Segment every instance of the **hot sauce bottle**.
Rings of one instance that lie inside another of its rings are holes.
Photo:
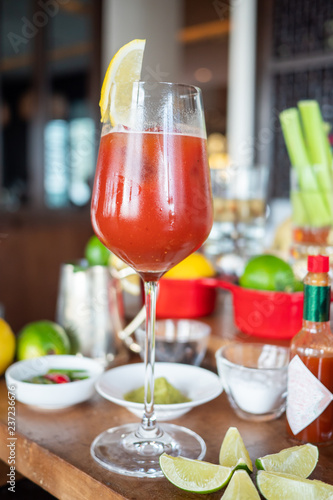
[[[304,280],[304,299],[303,322],[301,331],[292,339],[290,347],[290,362],[288,370],[287,422],[287,431],[295,440],[317,444],[328,444],[333,442],[333,335],[330,328],[330,304],[331,284],[329,274],[329,257],[318,255],[308,257],[308,272]]]

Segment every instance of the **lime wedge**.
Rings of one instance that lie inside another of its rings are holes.
[[[260,497],[253,483],[248,474],[245,470],[237,470],[233,475],[221,499],[222,500],[260,500]]]
[[[242,438],[237,428],[235,427],[230,427],[224,437],[221,447],[219,457],[219,464],[226,467],[231,467],[237,469],[245,469],[249,473],[253,471],[253,466],[248,452],[245,446]]]
[[[256,460],[256,468],[272,472],[278,472],[292,474],[302,478],[307,478],[312,472],[316,466],[318,459],[318,448],[310,443],[303,445],[292,447],[282,450],[276,454],[267,455]]]
[[[268,500],[279,500],[283,499],[292,500],[333,500],[333,486],[317,480],[304,479],[294,475],[261,471],[259,471],[257,477],[257,485],[262,495]]]
[[[179,488],[186,491],[197,493],[208,493],[216,491],[222,488],[227,484],[231,477],[233,472],[232,468],[225,467],[197,460],[188,459],[184,457],[174,457],[164,453],[160,457],[159,461],[162,472],[169,481]]]

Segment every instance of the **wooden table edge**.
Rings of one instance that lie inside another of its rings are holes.
[[[87,500],[101,498],[104,500],[124,500],[125,497],[121,495],[88,474],[84,472],[65,460],[16,431],[15,436],[15,469],[25,477],[61,500]],[[9,451],[8,443],[14,439],[8,436],[7,426],[4,422],[0,422],[0,459],[8,465]]]

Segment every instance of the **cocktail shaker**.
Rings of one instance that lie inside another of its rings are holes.
[[[117,343],[114,326],[110,312],[110,295],[113,293],[109,268],[105,266],[93,266],[89,267],[85,261],[70,263],[65,263],[61,265],[56,315],[56,321],[66,329],[71,337],[78,353],[96,359],[106,366],[114,360],[117,352]]]

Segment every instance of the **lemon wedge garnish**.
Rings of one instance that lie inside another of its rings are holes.
[[[129,111],[132,96],[131,85],[128,86],[128,93],[126,87],[120,92],[114,92],[112,96],[112,111],[109,111],[110,97],[110,91],[112,83],[131,83],[140,80],[143,56],[146,40],[135,39],[119,49],[112,59],[109,65],[105,75],[101,91],[100,105],[101,113],[101,121],[106,122],[110,116],[111,125],[126,122],[126,118]]]

